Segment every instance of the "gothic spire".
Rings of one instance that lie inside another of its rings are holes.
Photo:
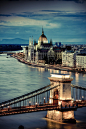
[[[42,28],[42,36],[44,34],[43,27]]]

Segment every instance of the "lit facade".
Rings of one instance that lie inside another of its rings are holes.
[[[85,68],[86,70],[86,55],[83,55],[80,54],[76,55],[76,67],[79,68]]]
[[[47,44],[48,42],[47,38],[44,34],[43,27],[42,29],[42,34],[39,38],[38,40],[38,44],[36,46],[36,52],[37,50],[38,49],[43,48],[43,44]]]
[[[48,60],[51,59],[55,59],[55,53],[51,47],[47,54]]]
[[[33,61],[34,63],[34,48],[33,41],[33,37],[32,39],[30,38],[29,37],[29,41],[28,52],[28,60],[29,62]]]
[[[48,56],[47,54],[48,57],[48,61],[50,59],[54,59],[56,61],[60,59],[62,59],[62,51],[56,47],[52,47],[54,48],[50,48],[49,52],[48,50]]]
[[[48,50],[46,49],[38,49],[40,50],[36,51],[35,58],[35,60],[36,64],[39,60],[43,60],[46,56],[47,58],[47,54]]]
[[[33,44],[33,39],[30,38],[29,41],[29,46],[24,48],[25,59],[29,62],[35,62],[36,63],[40,61],[38,60],[49,60],[47,61],[52,63],[52,61],[57,61],[58,59],[62,59],[62,53],[60,49],[59,50],[57,46],[54,46],[53,48],[52,41],[51,39],[49,44],[47,38],[44,34],[43,27],[42,29],[42,35],[39,37],[38,42],[37,44],[35,40],[34,45]]]
[[[28,46],[26,46],[25,48],[24,46],[24,50],[25,60],[29,59],[28,58]]]
[[[62,64],[63,66],[76,67],[76,53],[72,52],[68,51],[70,52],[66,51],[64,52],[62,52]]]

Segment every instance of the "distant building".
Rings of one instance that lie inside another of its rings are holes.
[[[48,48],[52,45],[50,43],[49,45],[47,38],[44,34],[43,27],[42,29],[42,34],[39,38],[38,41],[38,45],[37,43],[35,47],[37,52],[38,49],[46,48],[44,49],[50,49]]]
[[[64,51],[66,52],[62,52],[62,64],[63,66],[76,67],[76,53],[75,53],[72,51]]]
[[[53,49],[54,48],[50,48],[47,54],[48,60],[48,62],[54,60],[55,60],[55,53]]]
[[[28,46],[25,46],[24,48],[25,60],[29,59],[28,58]]]
[[[76,56],[76,67],[79,68],[85,68],[86,70],[86,54],[79,54],[77,55]]]
[[[62,46],[61,45],[61,42],[57,42],[54,44],[58,47]]]
[[[34,63],[34,48],[33,41],[33,37],[32,39],[30,38],[29,37],[29,41],[28,52],[28,60],[29,62],[33,61]]]
[[[53,51],[55,52],[55,60],[63,59],[62,58],[62,53],[63,49],[62,51],[59,47],[53,47]]]
[[[44,34],[43,27],[42,29],[42,33],[38,40],[38,42],[37,44],[35,40],[34,42],[34,46],[33,43],[33,38],[31,39],[30,37],[29,42],[29,46],[26,46],[24,49],[25,59],[29,61],[27,62],[36,62],[36,63],[41,61],[42,60],[47,60],[49,62],[55,61],[54,62],[58,60],[58,59],[62,59],[62,50],[61,49],[63,48],[60,48],[61,43],[59,42],[58,41],[58,45],[53,46],[52,41],[51,39],[49,44],[47,38]]]
[[[86,48],[82,49],[79,49],[79,53],[82,54],[86,54]]]
[[[42,30],[42,34],[39,38],[38,40],[38,44],[35,44],[35,51],[36,49],[35,56],[35,61],[38,62],[38,60],[42,60],[47,57],[49,49],[53,47],[51,46],[53,46],[51,40],[49,44],[47,38],[44,34],[43,27]]]
[[[36,63],[40,61],[38,60],[44,60],[47,56],[48,50],[46,49],[40,49],[36,51],[35,57],[35,61]]]
[[[48,51],[48,61],[51,60],[53,60],[53,63],[57,63],[59,59],[61,63],[62,57],[62,50],[56,46],[52,48]]]

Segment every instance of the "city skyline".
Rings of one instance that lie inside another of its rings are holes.
[[[18,1],[7,1],[1,2],[0,7],[0,45],[4,39],[13,39],[19,38],[18,39],[26,40],[28,44],[28,41],[30,36],[33,36],[33,40],[36,40],[38,43],[38,39],[42,33],[42,26],[44,30],[44,33],[46,36],[48,40],[49,43],[51,38],[53,42],[58,42],[67,43],[71,44],[72,41],[74,44],[80,43],[81,44],[86,44],[86,1],[79,0],[79,1],[72,0],[68,1],[61,0],[61,1]]]

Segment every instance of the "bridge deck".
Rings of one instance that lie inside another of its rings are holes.
[[[0,111],[0,116],[12,115],[17,114],[28,113],[41,111],[54,110],[62,111],[75,110],[77,109],[77,107],[63,108],[62,109],[55,105],[47,105],[37,106],[34,105],[30,106],[26,106],[11,108],[5,108]]]
[[[24,106],[12,108],[11,107],[7,108],[0,109],[0,116],[12,115],[17,114],[28,113],[42,111],[53,110],[57,110],[62,112],[67,111],[73,110],[77,110],[77,108],[86,107],[86,100],[84,101],[79,102],[81,101],[74,101],[74,105],[71,107],[60,107],[62,106],[59,107],[58,105],[46,104],[38,105]]]

